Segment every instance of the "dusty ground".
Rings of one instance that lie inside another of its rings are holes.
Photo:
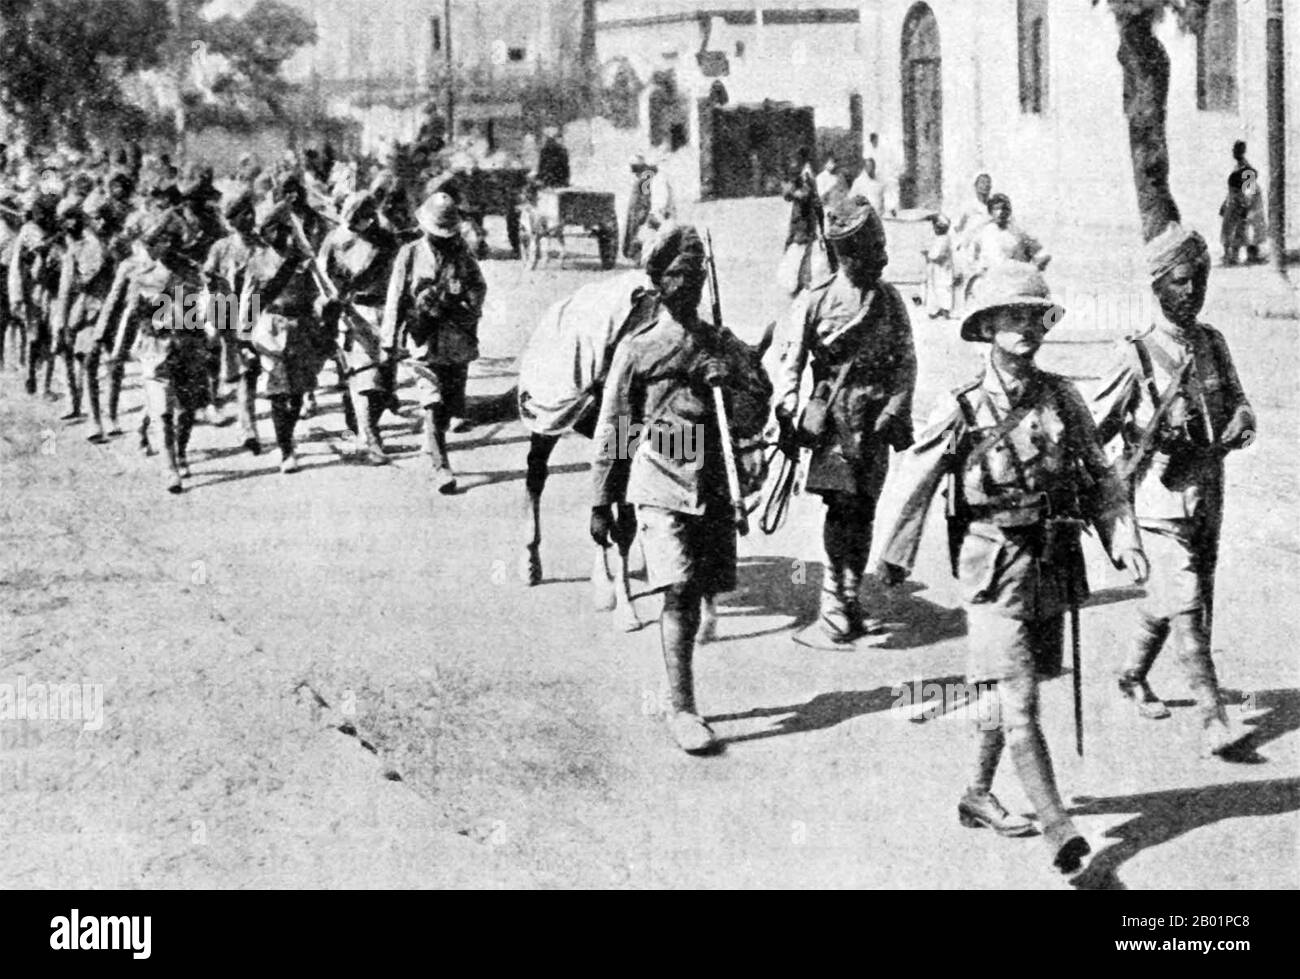
[[[467,491],[450,499],[433,493],[410,429],[390,425],[389,442],[408,453],[388,471],[354,466],[343,455],[335,396],[307,427],[302,474],[281,478],[272,459],[237,453],[233,429],[197,429],[189,492],[169,498],[156,459],[144,460],[128,436],[97,449],[57,419],[62,407],[27,398],[9,369],[0,378],[3,556],[0,560],[0,682],[102,684],[105,724],[96,732],[73,720],[0,720],[0,886],[621,886],[1068,887],[1047,871],[1040,843],[960,829],[953,811],[966,774],[968,728],[959,711],[921,713],[898,705],[916,683],[961,679],[963,624],[935,520],[913,585],[878,604],[901,627],[883,646],[835,656],[793,646],[789,634],[816,608],[820,508],[803,498],[782,533],[742,541],[741,589],[725,600],[721,642],[699,654],[700,704],[729,743],[722,757],[695,761],[674,750],[655,716],[663,700],[657,628],[625,636],[589,608],[586,442],[562,442],[545,503],[546,584],[529,590],[518,581],[524,434],[515,422],[492,422],[456,436],[455,462]],[[1110,682],[1134,591],[1094,561],[1097,602],[1084,611],[1088,759],[1073,757],[1068,678],[1046,688],[1045,721],[1063,787],[1098,854],[1082,886],[1154,888],[1295,887],[1300,880],[1300,688],[1296,518],[1300,513],[1294,434],[1298,412],[1294,299],[1270,272],[1216,272],[1206,318],[1225,329],[1262,422],[1258,447],[1230,460],[1230,493],[1216,627],[1218,660],[1236,722],[1252,729],[1253,764],[1198,760],[1190,710],[1155,725],[1121,711]],[[735,330],[752,339],[781,308],[771,282],[783,221],[779,201],[699,207],[718,240],[724,296]],[[544,306],[600,272],[488,262],[491,297],[471,393],[482,399],[510,388],[515,358]],[[1134,248],[1073,229],[1052,239],[1056,288],[1069,296],[1141,294]],[[970,373],[976,355],[955,339],[955,326],[916,319],[922,369],[917,414]],[[1060,329],[1044,358],[1087,387],[1121,323],[1082,314]],[[907,279],[923,237],[916,226],[891,226],[895,277]],[[1169,656],[1152,677],[1167,698],[1186,698]],[[1013,809],[1026,806],[1008,767],[996,789]],[[657,601],[645,596],[638,606],[653,621]]]

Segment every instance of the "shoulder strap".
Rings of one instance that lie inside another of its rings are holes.
[[[1146,346],[1140,338],[1135,336],[1129,339],[1138,357],[1145,384],[1154,407],[1158,409],[1160,404],[1159,395],[1154,378],[1153,366],[1150,353]]]
[[[1033,397],[1027,398],[1006,415],[971,451],[966,458],[966,465],[978,462],[1024,420],[1028,414],[1052,399],[1055,394],[1053,387],[1050,383],[1042,382]],[[963,399],[959,398],[964,414],[969,410]]]
[[[978,426],[976,416],[965,396],[978,388],[982,383],[982,377],[954,389],[952,394],[958,406],[967,429],[973,429]]]

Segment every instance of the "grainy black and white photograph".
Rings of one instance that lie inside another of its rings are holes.
[[[1162,892],[1162,929],[1180,891],[1300,890],[1300,8],[1285,0],[0,0],[0,888],[7,890],[1121,890]],[[73,902],[38,938],[52,949],[150,949],[149,919],[119,928]],[[1156,918],[1116,916],[1105,942],[1149,938]],[[1215,948],[1250,947],[1247,922],[1223,917]]]

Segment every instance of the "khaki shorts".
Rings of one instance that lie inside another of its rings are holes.
[[[384,389],[379,367],[383,360],[380,326],[383,312],[379,307],[353,306],[357,319],[344,318],[343,322],[349,326],[348,335],[343,348],[348,374],[349,389],[355,394],[363,394]]]
[[[985,606],[967,605],[968,637],[967,682],[978,683],[1018,678],[1050,679],[1061,675],[1063,663],[1064,615],[1036,620],[1024,620],[1007,617]]]
[[[425,409],[441,406],[449,417],[464,418],[465,400],[468,372],[468,364],[431,364],[411,360],[410,367],[415,377],[415,387],[418,404]]]
[[[648,581],[652,591],[660,591],[676,586],[689,585],[706,594],[718,594],[733,591],[736,586],[736,533],[729,508],[719,507],[698,516],[676,512],[653,506],[636,505],[640,534],[645,556]]]
[[[1189,520],[1187,528],[1141,526],[1142,544],[1151,566],[1151,576],[1146,588],[1146,596],[1140,603],[1141,610],[1155,619],[1167,619],[1182,613],[1201,610],[1206,603],[1206,586],[1214,574],[1213,557],[1205,545],[1198,546]]]

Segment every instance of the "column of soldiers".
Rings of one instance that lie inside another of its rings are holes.
[[[811,448],[805,486],[823,499],[825,572],[812,646],[839,650],[884,627],[863,607],[861,591],[891,452],[901,455],[902,509],[889,516],[878,574],[887,586],[903,582],[914,565],[931,500],[944,496],[952,564],[969,616],[967,679],[981,691],[970,783],[956,804],[961,823],[1011,836],[1042,835],[1056,868],[1073,874],[1090,851],[1061,799],[1040,721],[1038,684],[1063,672],[1064,622],[1088,595],[1080,532],[1093,527],[1114,565],[1148,587],[1116,686],[1144,719],[1170,716],[1147,677],[1171,636],[1203,722],[1207,753],[1229,758],[1234,744],[1210,654],[1214,582],[1224,495],[1224,456],[1252,444],[1256,425],[1222,334],[1199,322],[1209,271],[1209,250],[1200,236],[1173,225],[1149,246],[1151,285],[1163,317],[1125,340],[1090,406],[1070,381],[1037,367],[1036,356],[1049,331],[1065,317],[1037,266],[1010,261],[992,267],[974,285],[961,336],[988,349],[981,375],[944,398],[919,438],[913,435],[912,402],[918,372],[906,304],[881,275],[889,260],[881,220],[865,199],[849,195],[827,217],[825,232],[837,271],[796,296],[774,388],[754,351],[697,312],[708,276],[704,243],[692,226],[669,226],[647,252],[647,277],[610,299],[628,322],[604,322],[589,384],[550,407],[520,391],[524,418],[541,405],[562,414],[566,431],[582,411],[594,421],[592,539],[603,548],[640,536],[651,591],[662,595],[661,640],[670,697],[668,731],[684,752],[709,755],[721,745],[696,704],[694,647],[709,638],[714,598],[736,586],[736,473],[726,441],[754,439],[774,409],[781,445]],[[297,471],[296,427],[324,365],[334,359],[364,462],[387,463],[378,419],[395,406],[397,361],[411,364],[435,487],[455,492],[446,436],[451,419],[461,415],[487,285],[459,232],[456,201],[436,191],[417,209],[399,205],[411,192],[381,178],[365,192],[350,188],[334,216],[314,204],[308,179],[291,168],[268,181],[250,172],[220,214],[210,171],[138,191],[138,173],[71,181],[62,196],[41,187],[25,202],[3,199],[6,304],[2,326],[25,370],[28,392],[63,359],[74,419],[88,406],[92,442],[120,433],[119,400],[127,358],[139,360],[145,394],[142,445],[162,439],[167,489],[180,493],[189,474],[187,448],[198,411],[219,423],[223,386],[233,386],[242,444],[259,454],[255,396],[266,395],[283,473]],[[1003,750],[1008,753],[1040,824],[1008,812],[992,791]],[[536,508],[546,460],[530,458],[531,584],[541,581]],[[663,450],[699,432],[699,459]],[[107,433],[101,420],[98,368],[108,363]],[[237,308],[233,329],[224,331],[214,296]],[[1114,467],[1103,449],[1111,438],[1121,438],[1125,453]],[[812,396],[801,400],[802,376],[811,365]],[[623,438],[631,424],[658,437]]]
[[[1039,684],[1063,673],[1065,623],[1089,596],[1081,534],[1093,528],[1114,566],[1149,588],[1117,686],[1145,719],[1170,715],[1145,678],[1166,639],[1174,637],[1183,673],[1196,696],[1207,755],[1229,759],[1241,734],[1228,724],[1210,653],[1213,584],[1222,512],[1224,455],[1252,444],[1256,425],[1222,334],[1199,322],[1210,257],[1201,236],[1172,225],[1149,249],[1151,284],[1164,320],[1123,340],[1115,365],[1090,404],[1069,380],[1038,368],[1035,358],[1049,331],[1065,317],[1037,265],[1007,260],[980,276],[960,335],[989,349],[982,373],[944,398],[918,440],[910,422],[917,367],[907,312],[898,292],[880,280],[887,257],[880,219],[864,199],[848,198],[827,217],[827,236],[839,270],[796,297],[773,401],[783,444],[812,448],[805,485],[824,500],[825,571],[820,614],[811,645],[838,650],[882,627],[862,610],[860,591],[890,450],[902,454],[900,508],[889,520],[878,573],[887,586],[897,586],[911,573],[932,499],[944,496],[953,574],[961,586],[968,618],[968,679],[980,693],[970,782],[956,805],[960,823],[1011,837],[1041,835],[1056,869],[1076,874],[1090,850],[1060,795],[1039,714]],[[603,548],[619,535],[622,510],[635,510],[651,590],[662,593],[661,637],[669,690],[668,728],[687,754],[713,754],[721,744],[696,705],[691,658],[701,604],[736,586],[736,541],[720,464],[692,470],[644,437],[631,454],[616,452],[618,425],[630,419],[653,431],[713,418],[703,394],[711,383],[725,386],[741,432],[753,430],[764,388],[761,368],[720,329],[696,317],[698,257],[691,228],[676,230],[666,278],[655,280],[662,307],[648,329],[625,330],[605,380],[595,458],[592,537]],[[1036,821],[1008,812],[992,790],[1004,749],[1035,811]],[[1115,436],[1123,440],[1122,460],[1112,466],[1104,447]],[[812,395],[800,406],[801,377],[811,361]]]
[[[196,420],[223,427],[236,419],[242,447],[256,456],[263,451],[257,423],[257,395],[265,396],[283,474],[297,472],[296,423],[313,412],[318,379],[326,362],[334,362],[346,418],[362,462],[388,464],[379,424],[384,411],[401,412],[396,393],[399,361],[412,365],[424,415],[426,446],[438,490],[455,492],[445,436],[452,418],[463,416],[468,364],[477,357],[477,328],[487,288],[475,259],[461,241],[458,205],[447,193],[433,193],[418,209],[420,173],[402,181],[383,169],[361,190],[357,165],[335,166],[332,178],[289,157],[267,174],[245,159],[222,193],[211,168],[194,165],[181,172],[165,157],[143,159],[123,153],[114,161],[52,158],[16,177],[0,172],[0,359],[22,367],[27,393],[58,401],[52,390],[56,364],[64,364],[69,421],[87,421],[89,441],[100,445],[121,434],[120,407],[128,363],[138,361],[143,397],[138,433],[142,450],[153,456],[161,446],[166,488],[180,494],[190,473],[187,446]],[[235,419],[224,410],[233,396]]]

